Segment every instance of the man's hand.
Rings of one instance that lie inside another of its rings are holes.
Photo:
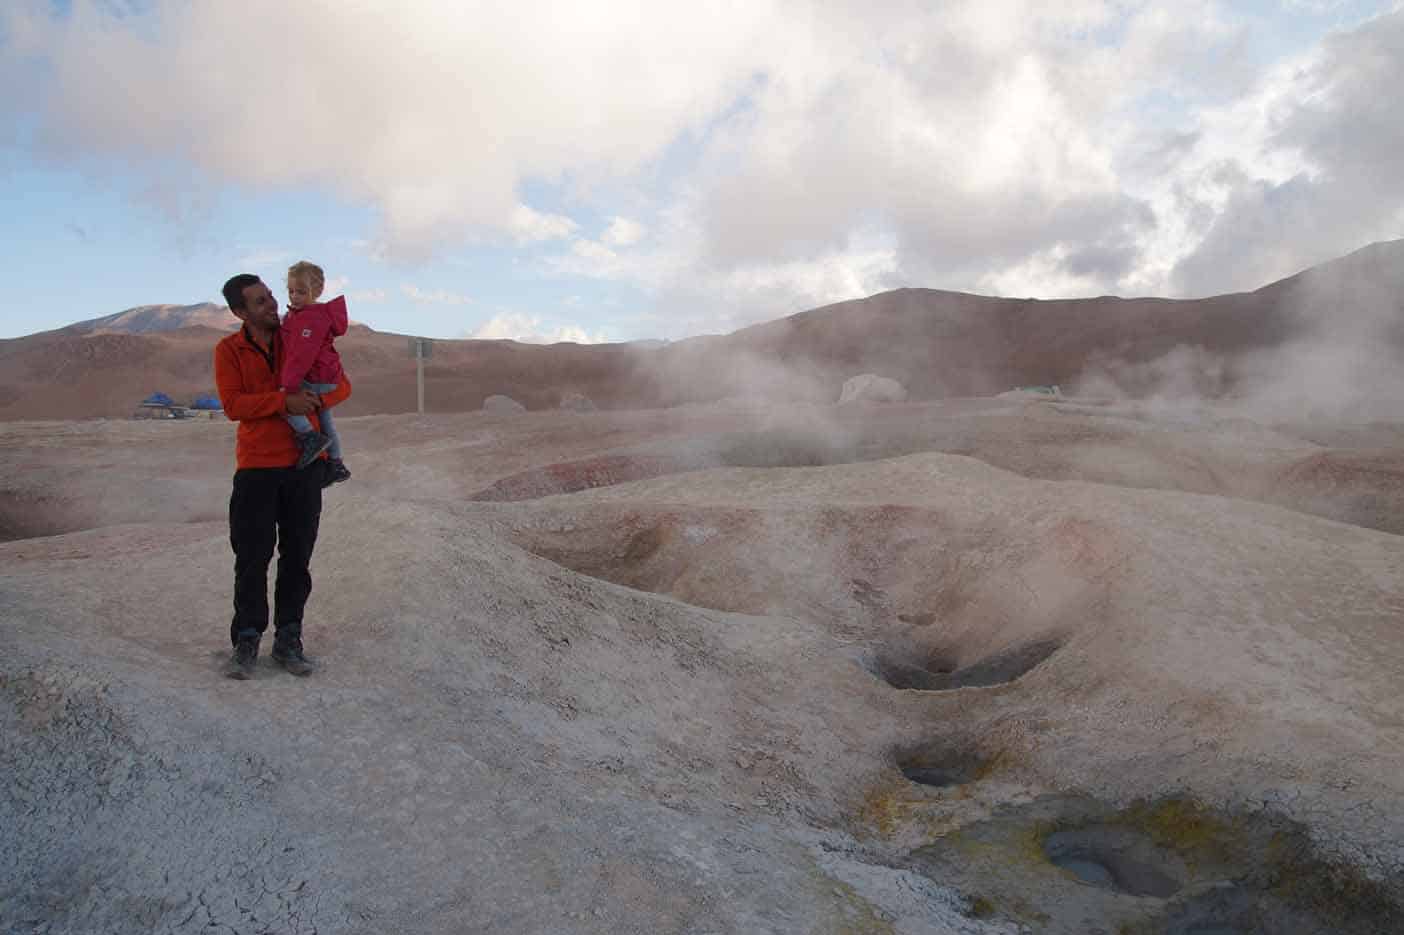
[[[286,393],[285,404],[286,412],[290,415],[305,415],[321,407],[321,401],[318,394],[309,390]]]

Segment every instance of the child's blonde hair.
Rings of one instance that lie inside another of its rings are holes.
[[[312,293],[314,298],[319,297],[324,287],[325,281],[324,273],[321,267],[307,261],[300,261],[289,267],[287,275],[289,280],[297,279],[306,284]]]

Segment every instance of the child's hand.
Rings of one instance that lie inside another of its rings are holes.
[[[309,390],[300,390],[300,391],[286,394],[285,407],[288,415],[304,415],[321,407],[322,403],[318,394]]]

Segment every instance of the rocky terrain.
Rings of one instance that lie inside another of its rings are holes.
[[[295,680],[263,660],[253,682],[224,680],[232,563],[225,521],[234,427],[226,422],[11,422],[0,427],[0,806],[0,931],[21,933],[398,932],[1353,933],[1404,931],[1404,520],[1404,420],[1070,397],[921,398],[899,404],[723,403],[660,409],[351,416],[340,421],[355,479],[326,493],[305,636],[319,673]]]

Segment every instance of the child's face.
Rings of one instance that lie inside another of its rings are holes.
[[[315,302],[319,292],[313,290],[312,286],[303,278],[289,277],[287,284],[290,308],[298,308]]]

